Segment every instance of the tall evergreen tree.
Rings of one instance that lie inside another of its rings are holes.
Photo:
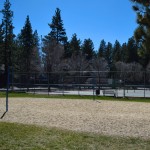
[[[66,58],[70,58],[72,54],[70,49],[69,46],[69,41],[66,41],[64,45],[64,55],[63,53],[64,56],[62,57]]]
[[[20,57],[22,62],[21,64],[24,65],[22,69],[23,69],[22,71],[26,72],[30,73],[29,72],[31,68],[30,63],[31,65],[31,56],[33,52],[33,48],[35,43],[34,44],[33,34],[32,27],[30,21],[29,16],[27,16],[24,27],[23,28],[21,31],[21,32],[18,37],[18,38],[20,42],[20,47],[22,52],[21,53],[22,57]]]
[[[6,0],[4,3],[4,7],[1,12],[2,12],[3,17],[2,20],[2,24],[0,26],[1,33],[0,38],[0,53],[1,53],[0,55],[1,59],[0,63],[3,64],[4,64],[5,67],[3,68],[5,69],[3,81],[1,81],[3,86],[6,86],[6,84],[8,81],[7,79],[9,67],[11,70],[12,66],[12,48],[14,40],[13,27],[14,29],[12,21],[13,19],[13,13],[10,8],[11,8],[11,4],[10,4],[9,0]]]
[[[39,38],[37,30],[35,30],[33,34],[33,48],[31,56],[31,67],[30,68],[32,69],[29,69],[33,72],[40,72],[41,70],[41,59],[39,49],[40,51],[39,42]]]
[[[137,21],[138,25],[139,25],[135,31],[134,35],[136,40],[138,44],[139,50],[139,55],[140,55],[142,59],[142,63],[145,68],[146,66],[150,60],[150,41],[149,43],[150,39],[150,0],[131,0],[133,3],[133,8],[134,10],[137,14]]]
[[[118,40],[116,40],[114,45],[113,48],[112,56],[113,62],[117,62],[121,60],[121,45]]]
[[[4,58],[5,54],[4,56],[5,52],[5,48],[4,35],[3,24],[4,23],[0,24],[0,65],[4,64]]]
[[[22,42],[20,40],[20,34],[16,36],[15,40],[14,44],[15,42],[14,46],[14,50],[15,49],[13,53],[13,61],[14,65],[13,66],[13,70],[17,72],[20,71],[24,72],[23,69],[25,65],[24,61],[25,57],[24,59],[23,54]]]
[[[54,65],[54,61],[52,60],[56,57],[54,57],[54,53],[56,54],[56,50],[57,52],[57,53],[61,53],[59,54],[57,54],[57,59],[61,57],[63,50],[63,57],[67,57],[70,56],[70,52],[68,46],[67,38],[65,30],[63,26],[63,20],[61,18],[61,12],[59,8],[57,8],[55,12],[55,14],[52,19],[52,23],[48,25],[51,29],[50,33],[43,38],[43,49],[42,47],[43,55],[43,61],[45,66],[45,70],[51,72]]]
[[[82,45],[82,49],[83,55],[85,55],[87,60],[93,59],[92,58],[94,55],[94,46],[93,41],[89,38],[90,39],[85,39]]]
[[[105,59],[107,62],[109,70],[111,70],[112,66],[112,52],[113,48],[111,43],[109,41],[106,48],[105,57]]]
[[[129,38],[127,45],[127,51],[125,52],[126,58],[126,62],[129,63],[134,62],[138,62],[138,56],[137,49],[137,45],[133,37],[131,38]]]
[[[127,52],[128,48],[127,50],[127,43],[123,43],[121,47],[121,61],[123,62],[127,62],[128,57]]]
[[[103,40],[105,39],[101,40],[100,45],[98,52],[98,57],[105,57],[106,46],[106,42]]]
[[[39,38],[37,30],[36,29],[33,33],[33,45],[37,47],[39,47]]]
[[[8,66],[12,66],[12,62],[11,57],[12,57],[11,52],[14,39],[13,28],[14,28],[13,25],[12,21],[13,19],[13,13],[10,8],[11,8],[11,2],[10,4],[9,0],[6,0],[4,3],[4,9],[2,11],[3,16],[2,23],[3,24],[2,29],[1,27],[3,34],[4,32],[4,38],[3,36],[5,45],[4,48],[4,60],[5,68],[5,72],[7,75],[8,67]]]
[[[49,25],[51,29],[51,33],[50,31],[49,35],[52,39],[57,41],[58,44],[59,42],[63,44],[65,44],[67,42],[67,38],[65,30],[63,26],[63,20],[61,18],[61,10],[58,8],[56,8],[55,14],[52,19],[52,23],[50,24]]]
[[[80,39],[78,39],[76,34],[73,34],[73,35],[69,44],[69,46],[71,53],[72,54],[76,56],[80,54],[81,50],[81,43]]]

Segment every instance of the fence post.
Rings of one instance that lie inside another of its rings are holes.
[[[124,78],[123,81],[123,98],[125,98],[125,71],[123,77]]]
[[[95,94],[94,93],[95,87],[94,86],[95,86],[94,82],[95,84],[94,76],[93,78],[93,100],[95,100]]]
[[[62,73],[62,78],[63,88],[62,86],[63,93],[63,97],[64,95],[64,89],[65,91],[64,86],[64,73]]]
[[[11,74],[11,83],[10,83],[12,87],[11,90],[14,91],[14,72],[12,67]]]
[[[35,93],[35,83],[36,77],[36,73],[34,73],[34,95]]]
[[[50,91],[49,86],[49,71],[48,74],[48,96],[49,94],[49,89]]]
[[[80,72],[79,70],[78,81],[78,96],[80,96],[80,89],[81,91],[80,82],[80,75],[81,77]]]

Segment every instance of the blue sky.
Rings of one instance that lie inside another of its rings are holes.
[[[127,42],[128,38],[132,36],[135,29],[137,25],[136,22],[136,15],[132,8],[132,3],[128,0],[108,0],[110,1],[102,0],[74,0],[76,1],[70,0],[10,0],[12,6],[11,8],[14,12],[14,16],[13,23],[15,27],[14,32],[16,34],[18,34],[24,25],[25,21],[27,15],[29,15],[33,30],[37,30],[39,35],[45,36],[51,31],[47,23],[51,23],[52,17],[55,14],[55,10],[57,7],[60,8],[62,18],[67,35],[70,41],[72,34],[76,33],[78,37],[83,41],[88,38],[91,38],[94,44],[96,51],[98,48],[101,40],[103,39],[107,42],[111,42],[113,45],[114,41],[119,39],[120,43]],[[5,0],[1,0],[0,5],[0,9],[3,9],[3,4]]]

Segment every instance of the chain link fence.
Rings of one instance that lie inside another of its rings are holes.
[[[67,94],[74,95],[104,95],[104,93],[109,96],[112,95],[112,91],[116,92],[115,93],[115,96],[122,97],[150,97],[150,72],[110,72],[104,71],[100,72],[96,71],[72,71],[68,72],[63,71],[65,72],[57,72],[35,73],[29,73],[11,72],[9,76],[9,89],[10,91],[21,92],[25,92],[41,94],[56,94],[69,95]]]

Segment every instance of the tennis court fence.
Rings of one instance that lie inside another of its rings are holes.
[[[9,75],[9,91],[20,92],[25,92],[41,94],[60,94],[65,95],[69,94],[74,95],[103,95],[105,90],[106,91],[115,91],[116,95],[119,97],[150,97],[150,72],[145,72],[147,71],[141,72],[123,72],[91,71],[66,71],[62,72],[47,72],[37,73],[29,72],[31,73],[14,72],[10,72]],[[4,88],[1,88],[0,91],[4,90]],[[109,92],[106,92],[108,95],[109,96]]]

